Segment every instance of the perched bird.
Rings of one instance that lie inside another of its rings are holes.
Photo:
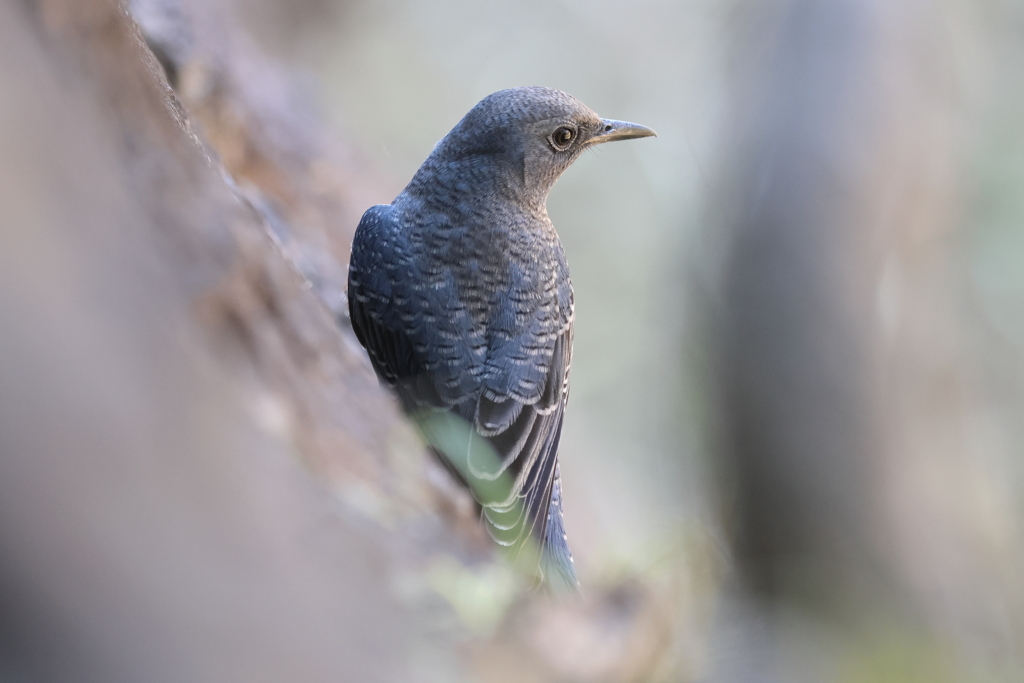
[[[348,297],[352,326],[381,380],[395,390],[406,412],[416,419],[436,453],[477,497],[492,538],[517,550],[532,545],[540,574],[555,588],[578,586],[564,530],[557,453],[566,402],[573,337],[574,301],[566,257],[546,210],[547,194],[557,179],[583,151],[603,142],[653,136],[653,130],[636,124],[602,118],[569,94],[546,88],[528,87],[498,91],[480,101],[436,146],[400,195],[389,205],[376,205],[365,212],[355,233],[349,270]]]

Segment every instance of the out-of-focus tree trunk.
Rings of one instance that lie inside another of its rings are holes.
[[[281,257],[257,213],[236,195],[204,154],[129,16],[115,1],[0,3],[0,413],[0,678],[7,680],[127,681],[150,680],[408,680],[414,620],[389,590],[390,554],[372,529],[348,516],[296,466],[293,449],[338,448],[351,468],[369,467],[396,434],[397,416],[355,350],[344,345],[329,312]]]
[[[999,489],[975,484],[998,476],[970,450],[972,417],[986,401],[974,391],[963,323],[971,317],[953,295],[962,288],[952,234],[961,213],[956,95],[942,7],[935,3],[795,0],[781,3],[740,3],[727,139],[731,140],[717,207],[724,218],[723,257],[708,309],[716,322],[718,434],[735,497],[736,552],[750,634],[724,675],[735,680],[831,680],[844,670],[848,680],[960,679],[992,649],[1002,652],[989,665],[1020,649],[1020,628],[983,594],[1016,595],[1007,567],[1016,566],[1013,538],[992,539],[982,515]]]

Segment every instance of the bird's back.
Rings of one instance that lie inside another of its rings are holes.
[[[407,412],[429,415],[441,408],[461,417],[466,427],[491,445],[487,454],[467,450],[464,466],[456,462],[462,455],[447,453],[446,461],[478,497],[498,541],[514,544],[529,536],[542,548],[544,557],[554,557],[556,571],[576,581],[562,526],[560,495],[556,495],[556,457],[567,390],[573,311],[571,283],[561,246],[545,215],[531,215],[514,206],[447,203],[441,207],[406,193],[389,206],[376,206],[366,212],[356,233],[350,267],[349,301],[353,327],[382,379],[395,388]],[[509,484],[506,495],[488,501],[475,480],[489,484],[500,474]]]

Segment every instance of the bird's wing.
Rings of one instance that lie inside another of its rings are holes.
[[[484,506],[484,513],[489,523],[489,529],[497,541],[506,545],[522,544],[531,537],[539,541],[543,568],[550,577],[554,571],[564,584],[576,585],[575,574],[564,531],[557,457],[565,407],[568,396],[568,381],[572,349],[573,328],[571,318],[564,322],[549,346],[550,351],[536,353],[512,367],[520,370],[513,375],[525,379],[521,384],[529,386],[530,378],[541,372],[542,378],[535,390],[524,398],[511,392],[499,397],[485,390],[477,400],[472,420],[477,432],[487,436],[496,451],[500,461],[497,471],[476,470],[471,459],[469,468],[474,477],[487,478],[506,471],[512,480],[511,499]],[[531,337],[529,344],[536,344],[536,337]]]
[[[385,383],[393,386],[403,378],[415,376],[420,370],[411,342],[403,330],[393,303],[398,283],[394,276],[395,264],[404,259],[395,224],[389,206],[377,205],[365,211],[355,234],[349,268],[348,297],[350,319],[357,338],[366,349],[376,372]]]
[[[370,208],[363,216],[354,237],[349,269],[348,298],[351,323],[358,339],[366,349],[378,376],[398,393],[405,409],[411,414],[424,409],[453,407],[476,393],[479,372],[472,367],[474,353],[472,349],[474,332],[458,305],[459,299],[444,288],[452,286],[443,279],[435,282],[429,274],[421,273],[409,246],[408,237],[397,222],[392,205],[379,205]],[[437,310],[449,305],[452,310]]]
[[[546,380],[542,386],[541,398],[530,403],[508,396],[502,401],[496,401],[483,394],[476,401],[474,414],[462,414],[472,422],[477,433],[486,436],[497,456],[497,464],[490,452],[480,449],[467,449],[466,455],[469,484],[492,481],[501,476],[508,476],[512,486],[500,490],[506,496],[480,501],[490,534],[501,545],[515,548],[517,553],[529,545],[540,551],[541,568],[555,586],[577,586],[571,557],[564,531],[557,457],[568,390],[568,375],[571,356],[572,328],[570,324],[554,341],[551,355],[546,363]]]

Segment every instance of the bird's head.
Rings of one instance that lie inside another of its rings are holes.
[[[478,103],[437,146],[432,157],[464,168],[475,176],[491,175],[500,178],[500,191],[512,191],[520,201],[543,204],[552,185],[583,151],[601,143],[656,135],[652,129],[637,124],[602,118],[574,97],[558,90],[541,87],[522,87],[495,92]]]

